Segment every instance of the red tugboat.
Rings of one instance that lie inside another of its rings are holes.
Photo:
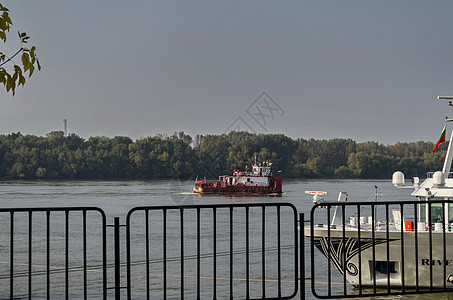
[[[272,163],[263,163],[262,165],[254,164],[251,172],[243,170],[235,170],[233,175],[227,175],[219,176],[219,180],[214,182],[204,181],[196,181],[193,190],[194,193],[205,194],[274,194],[272,193],[281,194],[282,192],[282,178],[278,176],[274,176],[272,172]]]

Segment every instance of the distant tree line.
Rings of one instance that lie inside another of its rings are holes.
[[[224,174],[229,174],[234,170],[252,166],[256,158],[258,162],[272,162],[275,169],[282,170],[284,178],[390,178],[394,171],[399,170],[405,173],[407,177],[416,176],[424,177],[427,171],[441,170],[446,150],[446,142],[433,155],[432,151],[434,144],[430,142],[397,143],[393,145],[385,145],[371,141],[358,143],[350,139],[317,140],[300,138],[295,140],[282,134],[254,134],[246,132],[232,132],[220,135],[197,135],[194,140],[183,132],[176,133],[170,136],[162,135],[140,138],[134,141],[130,137],[118,136],[112,138],[101,136],[90,137],[87,141],[75,134],[65,136],[61,130],[48,133],[45,137],[15,133],[0,136],[0,179],[131,179],[184,178],[193,178],[197,176],[211,178]]]

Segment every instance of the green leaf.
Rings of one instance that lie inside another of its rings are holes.
[[[0,30],[5,31],[7,31],[9,28],[8,24],[6,22],[3,17],[0,17]]]
[[[24,52],[23,53],[21,58],[22,62],[22,63],[24,67],[24,70],[27,71],[29,67],[30,61],[30,57],[28,53]]]
[[[11,24],[12,24],[12,22],[7,12],[4,12],[2,15],[2,17],[5,21],[6,23]]]
[[[35,68],[33,64],[30,64],[29,67],[29,77],[31,77],[33,73]]]
[[[19,85],[25,86],[24,85],[26,81],[25,77],[21,74],[19,76]]]
[[[18,73],[16,72],[15,71],[12,77],[12,81],[14,82],[14,86],[18,78]]]

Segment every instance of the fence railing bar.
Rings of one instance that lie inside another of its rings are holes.
[[[167,299],[167,211],[165,208],[163,211],[163,272],[164,276],[163,281],[163,288],[164,286],[163,297],[165,299]]]
[[[361,214],[360,205],[357,205],[356,210],[357,208],[357,213],[358,227],[357,231],[358,235],[358,245],[359,249],[358,256],[358,262],[359,268],[358,272],[359,278],[359,295],[362,295],[363,291],[362,290],[362,254],[360,250],[361,242],[361,224],[360,220]]]
[[[293,294],[288,297],[290,299],[296,296],[299,290],[299,285],[298,278],[300,282],[299,265],[299,260],[300,256],[299,247],[299,240],[300,234],[304,235],[304,228],[303,226],[304,222],[299,222],[298,216],[299,218],[298,213],[294,206],[289,208],[292,208],[293,217],[294,247],[294,289]],[[300,239],[300,244],[303,243],[304,239]],[[303,248],[302,245],[300,247],[301,250]],[[305,272],[302,276],[305,277]],[[303,259],[305,262],[305,255]]]
[[[30,211],[29,212],[29,256],[28,279],[28,291],[29,299],[31,300],[32,296],[32,213],[34,212]]]
[[[47,211],[46,214],[46,254],[47,264],[46,273],[47,273],[46,277],[47,295],[47,299],[50,299],[50,251],[50,211]]]
[[[245,212],[246,240],[246,268],[246,300],[250,299],[250,281],[249,283],[250,277],[250,255],[249,257],[250,249],[250,223],[249,225],[250,220],[249,211],[249,207],[245,207]]]
[[[315,287],[316,280],[315,276],[316,278],[315,268],[313,267],[315,264],[314,256],[315,251],[314,246],[315,248],[314,237],[314,221],[315,209],[313,208],[310,212],[310,241],[310,262],[312,267],[310,268],[311,288],[312,293],[317,297],[318,295],[316,291],[316,285]]]
[[[10,213],[10,299],[14,299],[14,213],[12,210]]]
[[[386,227],[386,251],[387,271],[387,293],[390,293],[391,290],[390,285],[390,260],[390,249],[389,230],[389,204],[386,204],[385,207]]]
[[[281,298],[282,292],[282,288],[281,279],[282,281],[281,274],[281,247],[280,249],[281,243],[281,221],[280,208],[281,207],[277,206],[277,244],[278,252],[277,256],[278,262],[277,261],[278,277],[278,298]]]
[[[303,247],[304,241],[304,225],[305,221],[304,217],[304,213],[299,213],[299,231],[300,253],[300,259],[299,257],[300,268],[299,275],[300,299],[301,300],[305,299],[305,278],[306,280],[305,271],[305,247]]]
[[[234,293],[233,278],[234,277],[233,270],[234,257],[233,254],[233,241],[234,237],[233,230],[233,207],[229,207],[229,228],[230,226],[229,232],[230,236],[229,239],[230,245],[229,243],[230,249],[229,264],[230,264],[229,268],[230,284],[230,297],[232,300],[234,296],[233,291]]]
[[[213,233],[213,255],[212,253],[213,261],[213,277],[216,278],[217,276],[217,212],[215,206],[213,209],[213,229],[212,227]],[[213,281],[213,295],[215,296],[217,293],[217,282],[215,278]]]
[[[414,236],[415,258],[415,263],[414,261],[415,267],[415,279],[416,283],[415,286],[417,293],[419,290],[419,267],[418,265],[419,257],[418,230],[418,214],[419,210],[418,209],[419,205],[415,203],[414,204],[414,225],[415,229]]]
[[[120,249],[120,230],[119,217],[115,217],[114,220],[114,249],[115,271],[115,287],[114,285],[115,293],[115,298],[116,300],[120,300],[121,296],[120,294],[121,284],[121,275],[120,254],[121,256]],[[86,270],[85,267],[84,270]]]
[[[342,204],[342,224],[343,222],[342,231],[342,258],[341,256],[342,261],[343,275],[343,295],[347,295],[347,276],[346,271],[347,273],[346,258],[346,239],[345,224],[346,206]]]
[[[328,285],[327,290],[328,296],[331,296],[332,291],[332,287],[331,283],[332,279],[331,264],[332,259],[331,254],[332,256],[331,249],[331,243],[329,242],[327,245],[327,254],[328,268],[327,272],[328,278]],[[331,230],[330,221],[331,215],[330,217],[331,211],[331,206],[328,206],[327,209],[327,221],[328,227],[327,236],[328,236],[327,240],[330,241],[331,236]]]
[[[102,271],[103,279],[103,300],[107,300],[107,236],[106,219],[105,212],[99,209],[96,209],[101,215],[103,227],[102,225],[102,261],[103,273]],[[127,295],[129,300],[129,289],[130,285],[128,280],[128,284]],[[127,239],[128,231],[128,227],[127,226],[126,231],[126,237]],[[126,253],[128,256],[129,250],[126,246]]]
[[[446,241],[446,231],[447,229],[445,225],[445,219],[446,215],[445,213],[446,211],[445,206],[445,202],[443,202],[442,205],[442,211],[443,215],[442,222],[442,229],[443,249],[443,262],[444,260],[443,269],[443,278],[447,278],[446,268],[447,264],[446,265],[447,259],[447,255],[446,257],[447,252]],[[445,279],[443,283],[443,288],[446,289],[446,285],[447,281]]]
[[[127,294],[127,299],[130,300],[132,299],[132,295],[131,288],[132,290],[131,283],[131,235],[130,230],[131,232],[130,220],[131,214],[129,213],[126,217],[126,272],[127,290],[126,288]],[[143,211],[147,214],[148,214],[146,207]],[[106,268],[103,269],[106,270]]]
[[[375,233],[376,215],[375,210],[376,208],[374,204],[371,204],[372,216],[372,252],[373,262],[372,260],[373,265],[373,269],[372,269],[374,273],[373,276],[373,293],[376,293],[377,289],[377,281],[375,268],[376,266],[376,250],[375,248],[376,244]]]
[[[262,208],[262,233],[261,237],[262,249],[262,295],[263,299],[266,298],[266,284],[265,286],[266,272],[265,253],[265,244],[266,246],[265,239],[266,239],[265,235],[266,225],[265,227],[266,221],[266,208],[264,205]]]
[[[181,254],[180,268],[181,278],[181,294],[180,296],[181,300],[185,299],[184,298],[184,209],[182,208],[180,208],[180,234],[181,250],[180,248]]]
[[[87,299],[88,294],[87,289],[87,220],[86,215],[87,211],[83,210],[83,259],[83,273],[84,283],[83,287],[84,295],[84,299]]]
[[[433,229],[432,218],[432,209],[431,202],[428,202],[428,216],[429,232],[428,230],[429,236],[429,259],[430,279],[430,289],[433,290],[433,266],[431,262],[433,261],[433,252],[432,233]]]
[[[150,271],[150,263],[149,265],[150,257],[150,253],[149,255],[150,247],[150,243],[149,238],[150,240],[149,231],[149,210],[144,210],[145,216],[145,247],[146,267],[146,298],[150,300],[150,275],[149,277]],[[165,287],[163,290],[165,291]]]
[[[65,293],[66,299],[69,299],[69,210],[66,210],[65,213],[65,271],[64,269],[65,275]]]
[[[404,231],[406,226],[405,221],[404,207],[402,203],[400,203],[400,209],[401,215],[400,228],[401,250],[400,248],[401,262],[401,274],[402,292],[406,291],[405,284],[405,254]]]
[[[201,299],[201,287],[200,283],[201,271],[201,261],[200,257],[201,249],[201,241],[200,226],[201,228],[200,208],[197,208],[197,221],[196,219],[197,227],[196,229],[197,233],[197,271],[196,269],[197,275],[197,299]]]

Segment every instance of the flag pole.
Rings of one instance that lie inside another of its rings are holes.
[[[450,138],[446,156],[442,172],[447,175],[447,173],[449,173],[451,168],[453,157],[452,149],[453,133],[453,129]],[[450,122],[453,121],[453,119],[447,119],[446,122]]]

